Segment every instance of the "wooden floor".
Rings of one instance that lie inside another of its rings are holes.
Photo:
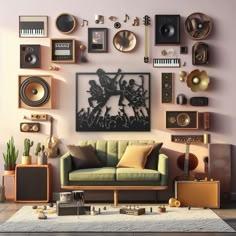
[[[56,235],[63,236],[73,236],[77,235],[82,236],[119,236],[117,235],[127,236],[174,236],[191,235],[191,233],[184,234],[182,233],[132,233],[126,232],[128,233],[43,233],[43,236],[44,235],[48,235],[52,236]],[[214,212],[226,222],[236,231],[236,202],[232,202],[232,203],[223,204],[220,209],[213,209]],[[24,203],[16,203],[7,201],[7,202],[0,203],[0,225],[4,222],[9,218],[18,210],[24,205],[27,205]],[[1,233],[0,231],[0,236],[14,236],[37,236],[42,235],[42,233]],[[235,235],[236,236],[236,232],[234,233],[192,233],[192,235],[196,236],[200,235],[205,236],[222,236],[226,235],[227,236]]]

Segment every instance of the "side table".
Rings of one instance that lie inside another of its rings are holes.
[[[8,177],[13,177],[13,187],[15,184],[15,173],[4,173],[2,176],[2,189],[0,189],[0,201],[4,201],[6,199],[5,192],[5,178]]]

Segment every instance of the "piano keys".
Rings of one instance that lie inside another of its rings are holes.
[[[180,58],[154,58],[153,61],[153,67],[162,68],[176,68],[180,67]]]
[[[22,16],[20,17],[19,26],[19,36],[22,37],[47,37],[47,16]]]

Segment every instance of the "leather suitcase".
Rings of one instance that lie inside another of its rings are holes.
[[[181,202],[181,206],[188,207],[201,207],[206,208],[204,207],[213,208],[220,208],[220,182],[218,181],[176,181],[175,184],[175,198],[176,198]]]

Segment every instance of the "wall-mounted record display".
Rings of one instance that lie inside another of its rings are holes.
[[[202,13],[196,12],[197,13],[192,13],[192,14],[188,16],[185,22],[185,31],[190,38],[194,40],[200,40],[206,38],[210,33],[212,29],[212,22],[209,16],[206,15]]]
[[[51,39],[51,60],[52,62],[63,63],[75,63],[75,40],[73,39]]]
[[[73,32],[76,26],[76,20],[74,16],[70,14],[66,13],[62,13],[64,14],[61,14],[57,17],[56,22],[56,26],[59,31],[65,34],[68,34]]]
[[[19,16],[19,37],[27,38],[28,37],[47,37],[48,33],[48,17],[46,16]]]
[[[117,32],[114,37],[113,40],[113,44],[116,49],[121,52],[128,52],[132,51],[135,47],[137,42],[136,35],[132,32],[128,30],[122,30],[118,32]]]

